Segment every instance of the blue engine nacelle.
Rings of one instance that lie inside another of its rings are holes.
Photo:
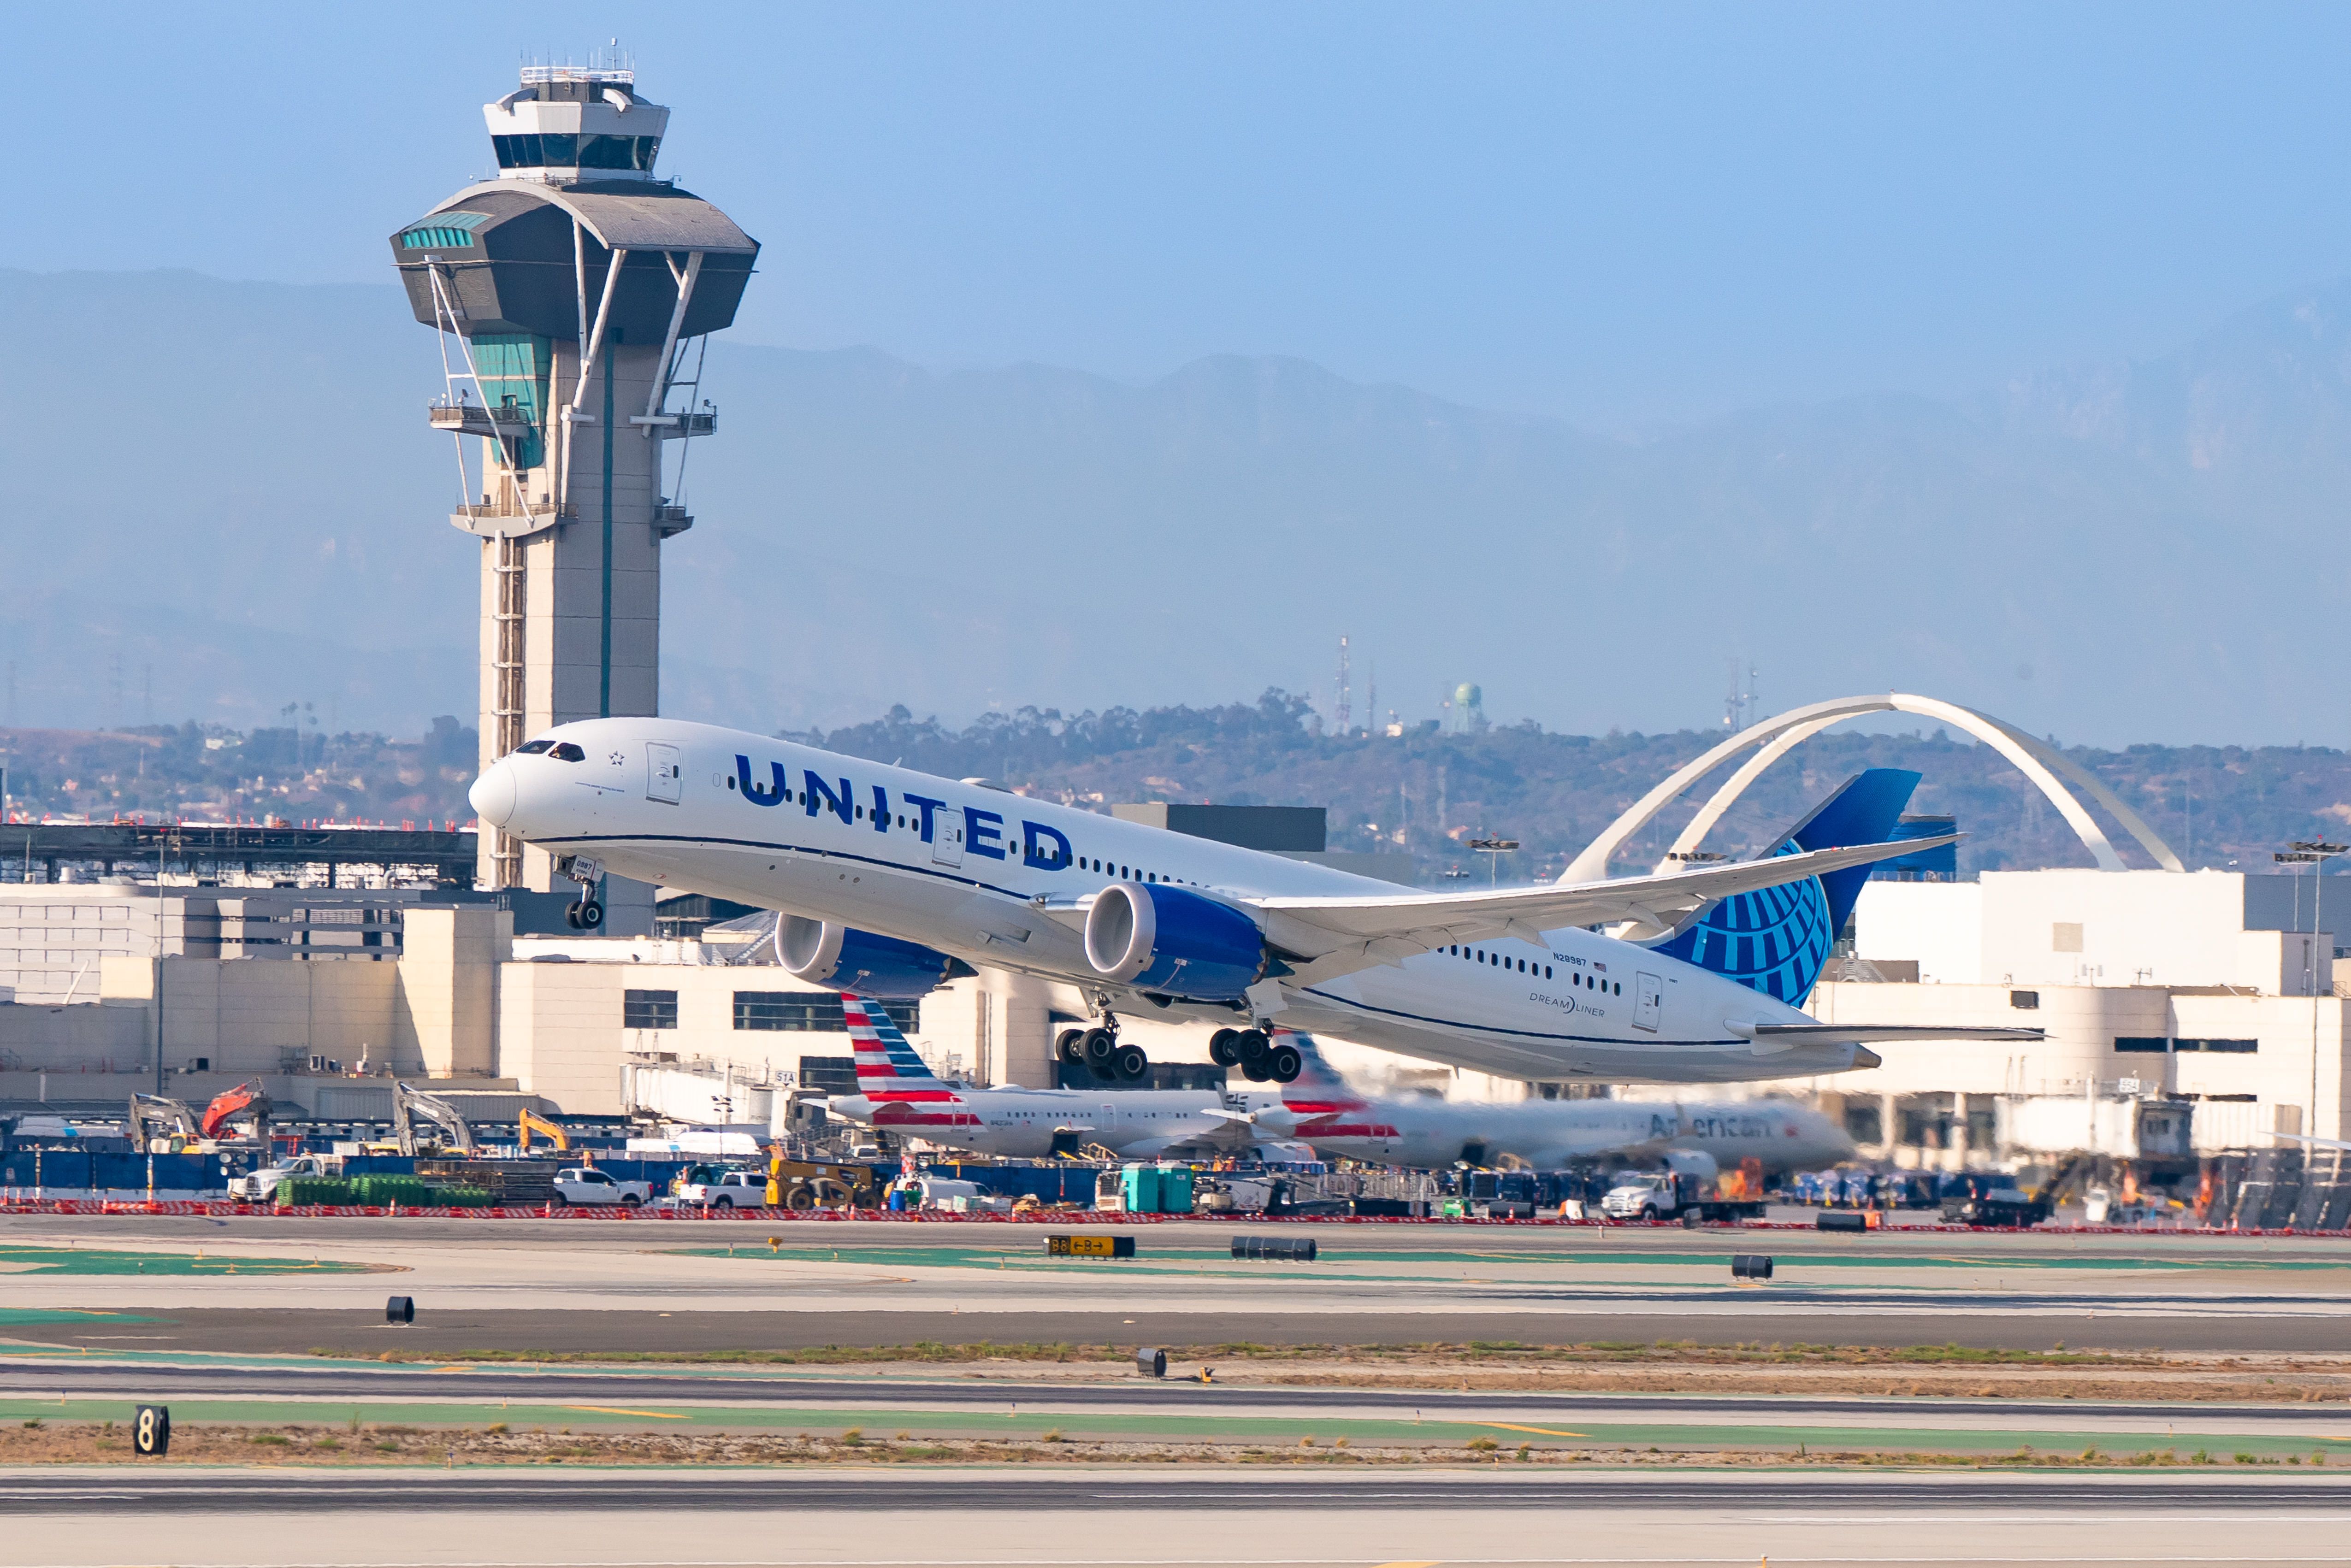
[[[1232,907],[1187,890],[1166,885],[1121,882],[1105,888],[1089,910],[1084,931],[1085,952],[1092,967],[1108,980],[1189,1000],[1235,1001],[1269,973],[1269,957],[1261,931],[1250,918]]]
[[[775,937],[781,967],[799,979],[883,999],[911,999],[926,994],[949,980],[976,973],[971,967],[948,955],[912,942],[799,916],[781,916]]]

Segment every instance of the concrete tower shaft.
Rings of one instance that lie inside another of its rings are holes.
[[[481,758],[486,767],[541,729],[572,719],[657,711],[661,542],[689,527],[681,484],[693,440],[715,430],[716,410],[698,395],[700,352],[708,334],[730,326],[759,248],[725,213],[653,172],[669,111],[637,96],[630,70],[531,68],[517,91],[484,108],[500,173],[460,192],[391,236],[393,257],[417,319],[441,332],[446,391],[428,418],[458,440],[459,497],[450,522],[481,541]],[[554,873],[547,856],[501,834],[483,834],[481,883],[549,890]],[[623,931],[632,904],[650,902],[615,887],[604,901]]]

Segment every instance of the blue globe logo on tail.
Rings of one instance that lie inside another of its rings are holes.
[[[1816,982],[1871,868],[1860,866],[1721,899],[1687,925],[1651,946],[1653,950],[1720,975],[1792,1005],[1801,1004]],[[1782,838],[1769,853],[1787,854],[1885,841],[1891,839],[1920,775],[1903,769],[1870,768],[1850,779]]]

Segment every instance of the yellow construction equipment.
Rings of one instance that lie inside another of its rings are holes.
[[[568,1131],[559,1124],[537,1113],[526,1107],[518,1111],[518,1146],[523,1153],[528,1154],[532,1132],[537,1131],[550,1139],[558,1152],[569,1152],[569,1145]]]

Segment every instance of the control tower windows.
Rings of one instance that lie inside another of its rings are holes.
[[[657,156],[660,138],[567,133],[494,135],[494,149],[501,169],[555,167],[652,172]]]

